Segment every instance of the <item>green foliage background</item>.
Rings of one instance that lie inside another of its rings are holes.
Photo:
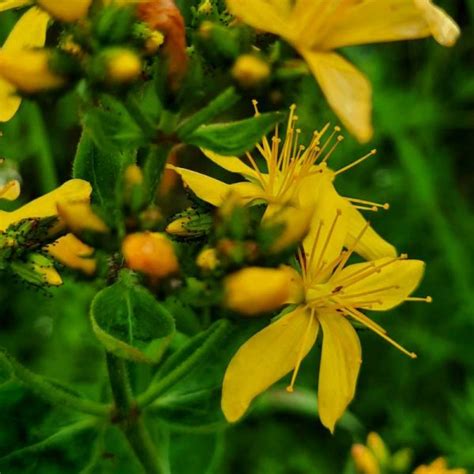
[[[370,77],[374,88],[374,121],[376,134],[372,143],[363,147],[348,136],[334,157],[333,166],[346,164],[375,146],[378,156],[343,176],[338,182],[341,194],[391,203],[390,211],[373,217],[373,225],[400,249],[427,262],[427,273],[419,293],[433,295],[432,305],[409,303],[377,319],[393,337],[418,354],[418,359],[411,361],[372,334],[361,332],[364,358],[357,394],[349,409],[361,425],[349,417],[332,437],[320,424],[311,406],[316,397],[318,351],[305,361],[296,396],[299,403],[262,403],[239,425],[214,433],[175,432],[169,440],[176,472],[195,474],[203,472],[265,474],[343,473],[352,442],[363,440],[368,431],[378,431],[391,448],[412,447],[416,466],[444,454],[453,466],[474,469],[474,309],[473,297],[474,227],[473,208],[474,190],[474,78],[471,71],[474,54],[474,1],[459,0],[443,4],[461,26],[463,35],[454,49],[443,49],[431,40],[353,48],[344,51]],[[87,316],[94,289],[85,283],[68,280],[64,286],[48,294],[36,292],[0,274],[0,343],[32,370],[69,383],[86,394],[98,397],[103,387],[95,382],[106,377],[101,348],[92,334]],[[55,180],[53,171],[44,166],[46,156],[52,153],[60,182],[70,177],[72,160],[78,139],[77,106],[74,96],[70,94],[53,107],[41,108],[27,101],[13,122],[1,127],[0,154],[16,162],[24,184],[23,200],[42,194],[44,184]],[[55,426],[71,423],[71,413],[48,409],[47,405],[21,386],[10,382],[0,387],[0,455],[44,438]],[[5,472],[64,473],[86,472],[84,460],[111,451],[110,472],[137,473],[137,466],[130,463],[125,445],[121,448],[116,434],[107,432],[97,441],[87,430],[78,437],[40,455],[27,455],[24,466],[5,468]],[[301,128],[309,133],[328,119],[335,121],[309,76],[285,103],[297,102]],[[8,31],[14,15],[1,14],[2,30]],[[159,426],[151,428],[159,438]]]

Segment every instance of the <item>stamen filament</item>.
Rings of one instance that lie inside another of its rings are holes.
[[[371,152],[348,165],[336,171],[335,174],[336,176],[345,172],[354,167],[358,165],[370,157],[375,155],[376,154],[376,150],[371,150]]]

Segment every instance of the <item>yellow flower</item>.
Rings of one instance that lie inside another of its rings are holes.
[[[433,35],[436,40],[445,46],[452,46],[459,35],[459,29],[455,22],[442,10],[426,0],[297,0],[293,2],[288,0],[226,0],[231,13],[256,29],[280,36],[294,47],[305,60],[331,106],[342,122],[360,141],[370,140],[373,132],[371,122],[372,93],[370,84],[366,77],[355,67],[334,50],[341,47],[364,44],[421,38]]]
[[[73,269],[80,270],[88,275],[92,275],[96,269],[96,261],[91,257],[94,252],[93,248],[83,243],[72,234],[67,234],[46,247],[47,252],[58,261],[62,264]]]
[[[346,224],[347,229],[343,229],[346,247],[352,245],[356,237],[365,224],[365,220],[359,210],[375,211],[380,208],[388,208],[388,204],[379,204],[357,199],[341,198],[334,189],[333,182],[336,177],[375,154],[374,150],[352,163],[334,172],[328,168],[327,162],[336,147],[342,140],[337,126],[326,140],[321,142],[328,129],[328,125],[319,131],[315,131],[311,141],[305,148],[299,141],[300,130],[296,128],[297,118],[295,114],[295,106],[291,106],[286,135],[282,142],[277,128],[271,142],[265,138],[256,147],[266,165],[265,172],[260,168],[252,155],[247,153],[248,166],[243,160],[236,157],[219,155],[208,150],[203,150],[204,154],[217,165],[230,172],[239,174],[246,180],[230,185],[208,176],[194,171],[168,164],[168,168],[174,170],[180,175],[187,186],[201,199],[215,206],[221,206],[232,192],[239,194],[244,202],[248,204],[263,202],[269,204],[264,219],[268,219],[283,206],[289,204],[299,208],[313,208],[316,202],[326,195],[325,199],[331,199],[334,207],[344,209],[348,217]],[[379,236],[373,229],[369,228],[357,243],[355,251],[367,259],[375,259],[386,256],[396,256],[395,248]],[[313,225],[310,235],[317,232]]]
[[[261,85],[271,74],[271,69],[268,63],[256,56],[251,54],[245,54],[238,57],[234,65],[233,65],[231,73],[235,80],[244,88],[249,88]]]
[[[363,314],[361,310],[386,311],[407,300],[431,302],[431,298],[409,298],[421,279],[424,271],[424,262],[416,260],[409,260],[403,255],[399,257],[386,257],[368,262],[346,265],[358,242],[368,230],[368,224],[363,228],[353,245],[346,251],[342,251],[343,236],[336,230],[348,217],[344,209],[334,209],[330,199],[322,199],[315,212],[317,227],[316,234],[307,237],[299,257],[304,287],[304,301],[292,311],[279,318],[247,341],[234,356],[227,368],[223,383],[222,408],[227,419],[232,422],[238,420],[245,412],[254,398],[291,371],[293,375],[287,391],[292,391],[301,362],[315,344],[320,327],[323,334],[318,390],[318,410],[321,421],[331,432],[354,396],[359,369],[362,361],[360,342],[351,320],[364,325],[412,358],[417,356],[407,351],[388,336],[383,328]]]
[[[18,21],[12,30],[0,51],[1,53],[12,54],[16,54],[30,48],[38,48],[44,46],[46,39],[46,34],[49,18],[48,14],[33,6]],[[17,111],[21,103],[21,98],[16,93],[16,87],[2,77],[0,77],[0,122],[5,122],[11,119]],[[25,1],[8,1],[0,3],[0,12],[8,9],[30,4],[31,2]]]
[[[413,472],[413,474],[467,474],[467,470],[462,468],[450,469],[448,468],[445,460],[440,457],[435,460],[429,465],[423,465],[416,468]]]
[[[10,200],[14,200],[17,199],[20,193],[20,185],[19,181],[15,180],[11,180],[4,184],[0,185],[0,199]]]

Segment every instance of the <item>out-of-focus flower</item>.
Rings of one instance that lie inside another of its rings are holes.
[[[129,268],[146,274],[153,278],[163,278],[171,275],[179,271],[179,265],[172,242],[162,233],[143,232],[141,233],[129,234],[124,240],[122,246],[122,250],[126,263]]]
[[[227,419],[232,422],[237,420],[244,414],[253,398],[287,374],[294,371],[287,391],[292,391],[301,362],[315,344],[320,326],[323,334],[318,390],[318,410],[321,421],[331,432],[354,396],[359,369],[362,361],[360,341],[350,319],[365,326],[412,358],[417,357],[391,339],[383,328],[363,314],[362,310],[386,311],[408,300],[417,301],[431,301],[431,298],[409,298],[421,279],[424,271],[424,263],[417,260],[409,260],[403,255],[399,257],[386,257],[368,262],[346,265],[357,243],[369,228],[367,224],[355,240],[355,244],[346,251],[342,251],[344,237],[336,228],[348,218],[344,209],[335,209],[331,199],[322,199],[315,210],[316,232],[305,239],[304,250],[298,253],[304,287],[304,302],[250,338],[236,353],[227,368],[223,383],[222,408]],[[260,288],[254,279],[253,287]],[[248,286],[252,287],[249,279]]]
[[[85,18],[92,3],[92,0],[37,0],[37,4],[50,14],[56,19],[66,22],[74,22]]]
[[[45,12],[33,6],[17,22],[0,50],[0,54],[15,55],[26,49],[43,47],[46,40],[46,32],[49,20],[49,15]],[[16,86],[7,80],[0,73],[0,122],[5,122],[10,120],[16,113],[21,103],[21,99],[16,93]],[[0,11],[29,4],[31,2],[12,1],[0,3]]]
[[[358,474],[380,474],[379,464],[372,451],[365,446],[361,444],[354,444],[351,449],[351,454],[355,464]]]
[[[361,141],[368,141],[373,133],[371,122],[372,94],[370,82],[359,70],[334,50],[346,46],[421,38],[433,35],[438,42],[445,46],[452,46],[459,35],[459,29],[455,22],[442,10],[429,0],[345,0],[298,0],[294,2],[278,0],[226,0],[229,11],[244,22],[259,30],[272,33],[280,36],[289,43],[303,56],[332,108],[347,128]]]
[[[45,248],[47,252],[59,262],[67,267],[81,271],[88,275],[92,275],[96,269],[96,260],[92,258],[94,252],[93,248],[83,243],[72,234],[67,234]]]
[[[423,465],[416,468],[413,472],[413,474],[467,474],[467,470],[462,468],[456,468],[452,469],[448,468],[447,464],[444,458],[440,457],[435,460],[429,465]]]
[[[198,267],[205,271],[211,271],[215,269],[219,265],[219,261],[216,250],[215,248],[207,248],[200,252],[196,260],[196,263]]]
[[[248,267],[238,271],[226,277],[224,281],[224,304],[227,308],[240,313],[246,316],[254,316],[259,314],[277,309],[286,303],[291,303],[300,300],[303,294],[301,280],[300,276],[292,268],[284,266],[278,269],[272,268]]]
[[[232,68],[231,73],[234,79],[244,88],[249,88],[261,85],[264,81],[268,79],[271,73],[271,69],[268,63],[256,56],[249,54],[245,54],[238,57]]]
[[[107,226],[100,217],[95,214],[91,207],[89,202],[80,201],[76,202],[72,201],[61,201],[57,203],[58,215],[67,227],[70,230],[76,234],[86,231],[89,231],[97,233],[105,233],[109,231]]]
[[[19,197],[20,193],[20,184],[18,180],[12,180],[2,185],[0,185],[0,199],[11,200],[15,200]]]
[[[374,155],[374,150],[352,163],[334,172],[327,165],[328,160],[342,138],[337,127],[326,141],[320,143],[328,129],[328,125],[320,131],[315,131],[312,141],[305,148],[299,141],[300,131],[296,128],[297,118],[295,114],[295,106],[291,106],[286,134],[282,142],[277,128],[270,143],[265,137],[261,143],[255,146],[266,164],[267,171],[261,170],[253,156],[247,152],[248,165],[239,157],[222,156],[208,150],[203,150],[204,154],[217,165],[230,172],[239,174],[246,180],[233,184],[228,184],[200,173],[184,168],[168,165],[180,175],[187,186],[201,199],[215,206],[221,206],[231,193],[240,195],[244,203],[250,204],[262,202],[269,204],[263,220],[269,218],[283,206],[288,204],[301,208],[314,208],[316,202],[322,199],[331,200],[334,208],[344,209],[347,216],[346,229],[342,229],[346,246],[352,245],[365,224],[365,220],[359,210],[375,211],[380,208],[388,208],[388,204],[380,204],[358,199],[343,198],[336,193],[333,182],[336,177]],[[355,251],[367,259],[375,259],[386,256],[396,256],[396,250],[370,227],[356,243]],[[317,230],[313,225],[309,233],[314,235]]]
[[[113,48],[103,52],[101,59],[104,63],[105,79],[108,83],[116,85],[127,84],[132,82],[138,79],[142,71],[142,62],[138,55],[132,50],[124,48]]]

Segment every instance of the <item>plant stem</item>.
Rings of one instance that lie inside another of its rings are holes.
[[[125,436],[137,458],[147,474],[164,474],[165,472],[157,455],[157,451],[141,417],[136,408],[129,382],[125,361],[107,352],[107,365],[112,393],[114,399],[116,411],[119,421],[119,426]]]
[[[56,188],[59,184],[54,159],[48,137],[42,112],[37,104],[32,104],[30,107],[30,133],[36,147],[38,155],[37,163],[38,167],[38,174],[41,186],[41,191],[44,193],[48,192]]]
[[[59,386],[52,383],[43,377],[32,372],[17,361],[3,349],[0,347],[0,359],[4,360],[12,370],[17,379],[43,399],[53,404],[67,407],[86,414],[102,417],[106,417],[109,413],[110,409],[107,405],[90,400],[82,398],[72,394],[68,391],[64,390]]]

